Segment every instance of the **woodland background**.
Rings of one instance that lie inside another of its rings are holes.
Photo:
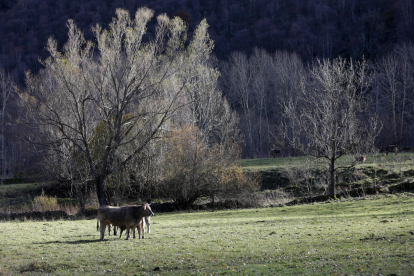
[[[217,58],[214,62],[221,73],[219,85],[225,97],[240,116],[239,127],[244,140],[242,144],[242,158],[269,157],[272,149],[277,149],[281,157],[299,154],[288,147],[282,136],[282,98],[296,93],[299,74],[318,59],[343,57],[358,60],[364,58],[368,61],[372,79],[370,90],[371,106],[378,116],[383,126],[376,145],[379,151],[394,143],[407,150],[414,147],[414,47],[411,43],[414,39],[414,3],[409,0],[392,1],[380,0],[359,1],[355,0],[183,0],[154,0],[150,1],[136,0],[102,1],[52,0],[1,0],[0,5],[0,65],[22,91],[25,86],[25,72],[29,70],[36,74],[42,67],[39,58],[45,59],[48,53],[45,49],[48,37],[53,36],[62,46],[67,38],[67,20],[72,19],[85,34],[86,39],[93,39],[91,27],[98,23],[104,26],[110,22],[117,8],[128,9],[132,15],[138,7],[147,6],[157,14],[166,13],[171,17],[179,16],[189,24],[189,37],[203,18],[207,19],[210,34],[215,43],[214,53]],[[10,176],[29,176],[38,172],[42,153],[39,149],[26,144],[20,139],[22,128],[13,122],[18,112],[17,97],[14,92],[7,101],[3,100],[1,117],[3,154],[2,155],[3,172]],[[149,24],[147,39],[154,33],[155,20]],[[244,75],[245,84],[234,80],[241,71]]]

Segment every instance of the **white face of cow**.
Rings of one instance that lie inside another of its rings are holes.
[[[150,204],[145,204],[144,207],[144,212],[145,216],[152,216],[154,215],[149,205]]]

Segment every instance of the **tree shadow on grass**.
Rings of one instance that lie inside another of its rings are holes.
[[[64,239],[77,238],[82,238],[93,237],[97,238],[95,237],[99,237],[99,235],[95,235],[89,234],[91,235],[84,235],[68,236],[63,236]]]
[[[40,242],[34,243],[37,244],[87,244],[91,243],[102,242],[99,238],[98,239],[88,240],[80,240],[62,241],[56,241]]]

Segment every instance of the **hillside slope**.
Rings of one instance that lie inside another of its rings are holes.
[[[62,44],[67,38],[67,21],[70,17],[85,33],[86,39],[93,39],[91,28],[98,23],[106,26],[115,15],[115,8],[125,8],[133,15],[138,7],[147,6],[154,10],[156,14],[167,13],[170,17],[179,16],[189,24],[190,36],[194,27],[205,17],[210,25],[210,33],[216,45],[214,52],[221,59],[226,59],[230,53],[236,51],[251,52],[254,47],[263,48],[272,53],[277,50],[284,50],[298,53],[306,62],[316,57],[331,57],[342,56],[375,58],[383,55],[392,49],[395,44],[414,40],[413,20],[414,16],[414,4],[410,1],[390,1],[380,0],[351,1],[265,0],[248,1],[244,0],[152,0],[148,1],[140,0],[107,1],[87,0],[83,1],[55,0],[23,0],[19,1],[0,1],[0,64],[4,67],[22,82],[26,70],[36,71],[41,67],[37,57],[45,58],[47,54],[45,48],[48,37],[53,36]],[[150,35],[154,32],[155,18],[148,28]]]

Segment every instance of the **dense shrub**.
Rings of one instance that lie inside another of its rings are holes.
[[[33,201],[33,210],[36,211],[46,211],[57,210],[59,207],[57,201],[57,199],[58,198],[45,195],[44,189],[43,191],[42,189],[42,193],[40,196],[36,196]]]
[[[209,145],[204,138],[200,130],[194,126],[188,126],[176,130],[167,142],[169,150],[164,157],[163,186],[163,190],[167,196],[171,198],[175,203],[182,207],[187,208],[191,205],[198,199],[202,197],[209,197],[213,203],[217,199],[231,198],[241,194],[250,193],[259,188],[258,181],[246,175],[239,166],[234,165],[233,153],[223,149],[219,144]],[[233,150],[238,151],[235,147]]]

